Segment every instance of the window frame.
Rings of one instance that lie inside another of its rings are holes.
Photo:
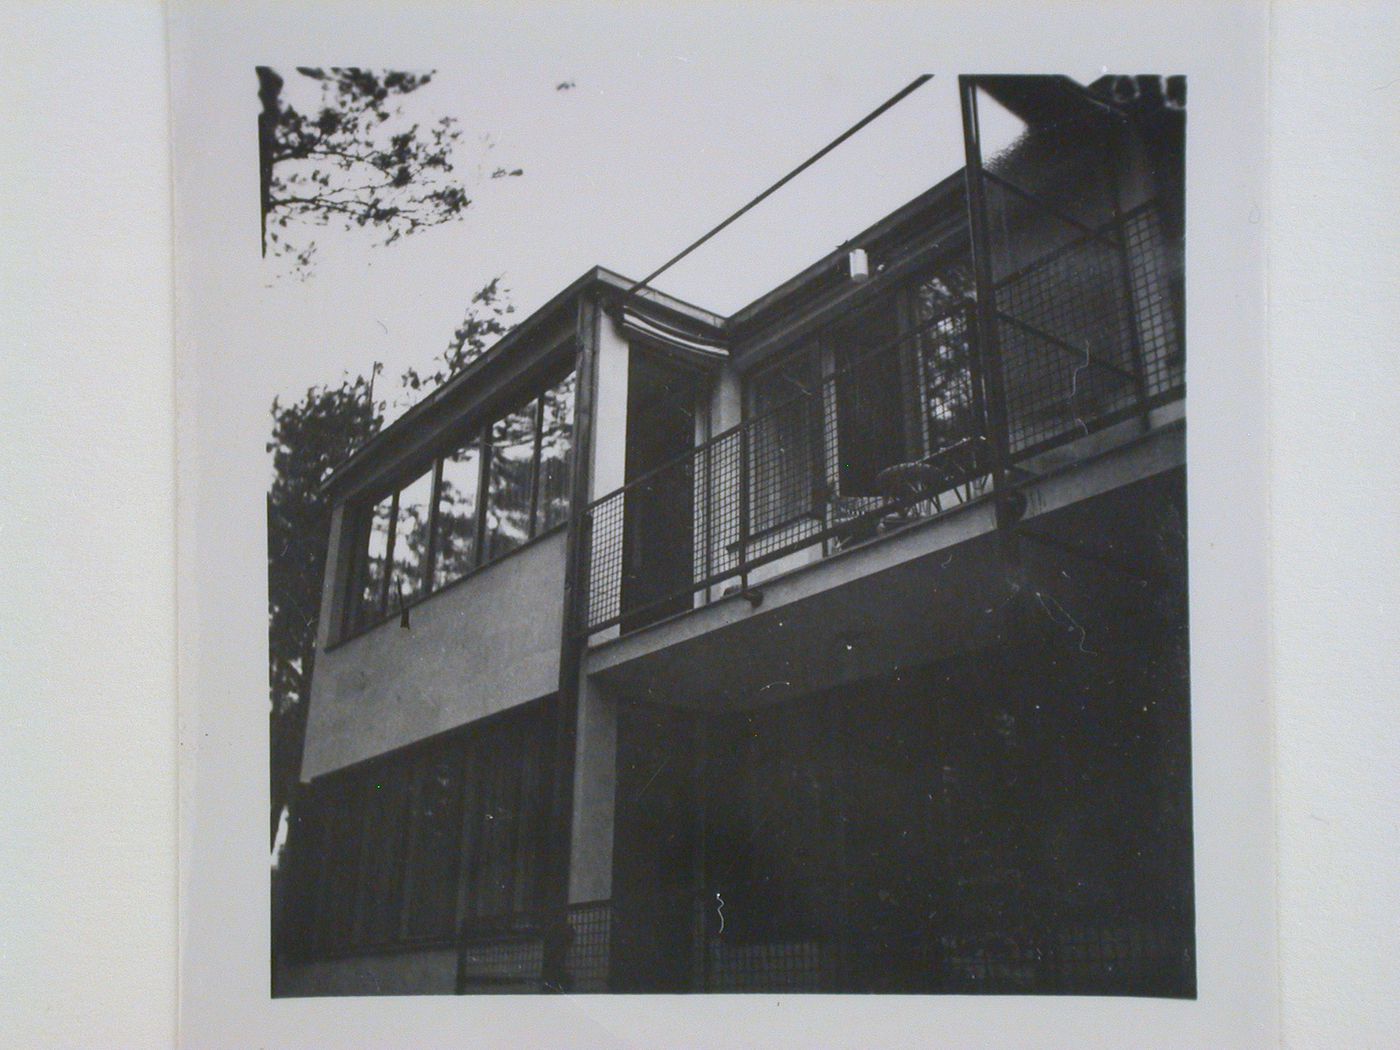
[[[418,458],[410,468],[397,470],[393,480],[347,505],[349,520],[343,530],[353,543],[348,557],[343,606],[332,647],[347,642],[374,629],[487,567],[567,526],[575,511],[568,495],[573,485],[566,486],[566,512],[560,520],[541,529],[541,472],[542,427],[547,395],[577,373],[577,360],[571,354],[516,391],[515,396],[495,401],[466,426],[452,428],[452,438],[439,443],[429,459]],[[526,539],[499,554],[491,552],[487,524],[493,463],[492,430],[500,421],[523,410],[529,412],[533,424]],[[444,461],[460,450],[475,444],[478,458],[470,566],[458,576],[439,582],[435,579],[440,547],[441,492]],[[401,605],[392,608],[389,600],[398,528],[400,494],[427,474],[431,476],[428,549],[420,567],[421,582]],[[388,538],[384,555],[385,569],[373,607],[367,608],[364,598],[374,511],[387,497],[390,501]],[[576,381],[568,414],[569,446],[565,457],[570,473],[575,469],[575,449],[579,392]]]
[[[843,310],[812,328],[804,328],[743,373],[743,424],[748,425],[765,413],[755,413],[755,383],[803,355],[815,358],[820,376],[820,411],[816,418],[821,433],[814,435],[814,484],[824,487],[828,500],[842,490],[839,445],[841,429],[837,330],[867,313],[888,310],[898,343],[897,359],[900,394],[899,442],[907,459],[926,454],[923,414],[927,409],[920,383],[920,340],[911,336],[920,326],[919,288],[927,282],[961,266],[970,265],[965,248],[950,248],[922,261],[920,265],[900,274],[897,281],[868,288]],[[829,512],[829,505],[813,498],[811,508],[779,515],[759,526],[754,512],[753,486],[755,480],[750,462],[747,535],[751,539],[794,526],[806,519]],[[953,286],[948,289],[949,300],[968,299]]]
[[[294,893],[304,910],[303,955],[313,961],[454,944],[462,922],[493,927],[512,927],[534,922],[544,891],[546,873],[539,854],[548,825],[547,768],[556,698],[551,696],[506,709],[485,718],[317,778],[306,797],[315,799],[309,821],[310,853],[299,859]],[[436,867],[420,847],[427,824],[419,805],[428,771],[446,759],[455,777],[447,826],[452,828],[448,880],[433,903],[442,910],[433,915],[421,889]],[[386,841],[394,841],[393,851],[375,866],[370,855]],[[495,828],[492,819],[504,802],[510,806],[507,827]],[[390,805],[376,810],[376,785],[385,785]],[[384,886],[369,884],[386,870],[393,872],[387,900]],[[397,812],[401,827],[385,820],[389,808]],[[498,886],[487,886],[487,875],[505,876]],[[477,899],[499,906],[477,906]]]

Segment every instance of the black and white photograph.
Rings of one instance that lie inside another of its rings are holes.
[[[1113,1017],[1170,1046],[1174,1034],[1244,1031],[1272,954],[1261,735],[1247,680],[1254,624],[1213,597],[1249,576],[1227,568],[1231,472],[1248,468],[1227,428],[1253,419],[1249,217],[1230,243],[1218,216],[1253,175],[1222,162],[1221,133],[1256,101],[1243,52],[1235,80],[1165,37],[1105,53],[1061,46],[1015,61],[1005,18],[967,16],[979,46],[932,45],[933,8],[718,11],[700,3],[653,11],[621,7],[411,8],[382,24],[345,21],[359,47],[336,44],[333,13],[255,21],[218,8],[190,7],[171,21],[182,456],[194,584],[181,617],[203,658],[190,662],[184,920],[191,1026],[225,1031],[222,987],[278,1027],[329,1017],[355,1046],[410,1016],[462,1020],[602,1011],[827,1010],[855,1001],[886,1026],[912,1015],[973,1040],[1019,1017],[1070,1040]]]
[[[1195,994],[1185,502],[1184,175],[1188,81],[1178,74],[917,76],[850,127],[810,128],[817,150],[772,182],[730,215],[678,214],[660,240],[718,222],[644,277],[593,265],[532,309],[515,307],[498,276],[461,303],[465,317],[430,367],[396,370],[346,350],[346,378],[274,406],[269,531],[274,996],[564,991],[1005,993],[1190,997]],[[365,231],[365,258],[403,238],[427,240],[469,208],[462,121],[431,106],[437,71],[257,67],[263,257],[282,279],[315,280],[319,241]],[[764,279],[814,240],[810,218],[792,250],[762,205],[923,90],[918,119],[957,166],[936,174],[913,147],[837,176],[838,197],[812,210],[835,247],[769,287]],[[729,249],[774,254],[704,295],[705,267],[670,275],[730,230]],[[531,177],[502,151],[477,192]],[[871,204],[922,178],[930,185],[867,224]],[[504,272],[529,271],[527,252],[493,257]]]

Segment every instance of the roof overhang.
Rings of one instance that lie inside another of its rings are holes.
[[[638,318],[645,312],[647,323],[660,331],[675,331],[677,337],[691,340],[697,348],[720,345],[724,317],[650,288],[633,291],[636,282],[603,267],[593,267],[527,317],[467,367],[427,395],[363,445],[329,474],[320,488],[333,498],[343,497],[377,481],[386,461],[397,461],[407,447],[416,453],[423,443],[417,438],[454,426],[470,405],[483,400],[482,393],[505,389],[551,355],[576,327],[579,303],[590,294],[608,303],[627,301]]]
[[[730,357],[727,344],[723,339],[702,336],[679,326],[652,317],[625,302],[618,312],[618,322],[624,333],[658,349],[683,365],[701,370],[710,370],[722,366]]]

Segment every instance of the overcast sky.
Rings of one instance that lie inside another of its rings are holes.
[[[925,71],[936,78],[655,283],[659,288],[721,313],[732,313],[963,165],[956,77],[892,56],[900,29],[876,15],[794,21],[780,10],[744,13],[742,25],[713,15],[726,9],[525,8],[438,15],[461,44],[394,67],[437,70],[433,83],[404,100],[405,113],[425,122],[449,114],[463,122],[460,158],[473,200],[465,219],[380,248],[361,235],[321,230],[315,273],[308,281],[271,280],[279,265],[271,259],[253,325],[265,338],[268,395],[296,396],[311,384],[337,380],[343,372],[365,373],[377,359],[394,380],[406,364],[425,364],[445,346],[472,292],[501,273],[521,320],[595,263],[640,278]],[[350,64],[358,56],[338,56],[323,43],[317,53],[281,64],[293,82],[292,64]],[[255,147],[256,84],[248,69],[246,135]],[[523,177],[493,181],[473,176],[478,167],[523,167]],[[1016,135],[1014,123],[993,120],[986,130],[993,146]],[[782,61],[769,49],[782,39]]]

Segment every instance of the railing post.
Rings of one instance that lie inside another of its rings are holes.
[[[749,588],[747,565],[748,561],[748,544],[750,528],[750,485],[752,480],[750,461],[750,427],[746,422],[738,428],[740,441],[738,477],[740,505],[738,527],[738,566],[741,584],[741,591],[747,592]]]
[[[707,849],[708,823],[708,795],[709,725],[707,716],[702,712],[696,712],[693,718],[692,788],[695,800],[695,844],[693,862],[692,884],[701,903],[700,919],[696,933],[699,940],[700,957],[698,971],[692,975],[692,986],[696,991],[707,992],[709,984],[709,959],[705,894],[709,886]]]
[[[704,520],[703,536],[704,548],[704,578],[707,582],[704,591],[704,604],[708,605],[712,598],[713,585],[709,582],[714,574],[713,528],[712,524],[714,512],[713,477],[715,456],[713,444],[708,440],[700,456],[705,476],[702,497]]]
[[[1130,258],[1127,242],[1127,227],[1121,200],[1122,156],[1126,131],[1126,125],[1109,126],[1107,133],[1110,140],[1106,151],[1110,198],[1116,232],[1117,252],[1123,288],[1123,298],[1136,393],[1144,430],[1150,428],[1149,399],[1144,351],[1141,342]]]
[[[1005,386],[996,310],[995,283],[992,266],[976,99],[977,81],[973,76],[961,75],[959,83],[966,160],[965,181],[975,286],[977,349],[981,365],[984,412],[988,431],[997,525],[1004,530],[1015,524],[1019,516],[1008,479],[1010,452]]]

